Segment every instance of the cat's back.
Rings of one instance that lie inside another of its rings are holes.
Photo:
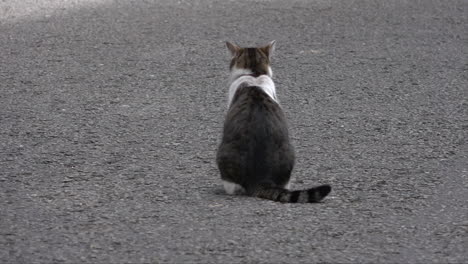
[[[235,94],[227,114],[225,122],[225,129],[230,130],[238,130],[244,126],[249,132],[266,132],[271,135],[275,132],[287,135],[287,130],[285,117],[280,105],[272,97],[266,93],[262,87],[255,86],[241,85]],[[256,131],[255,128],[259,128],[260,130]],[[276,127],[278,129],[271,130]]]
[[[279,104],[259,87],[255,86],[243,86],[237,91],[231,104],[225,121],[223,137],[217,155],[217,162],[222,172],[223,178],[246,186],[264,181],[271,181],[281,186],[288,180],[294,161],[294,151],[289,139],[287,126],[284,114]]]
[[[236,147],[236,149],[241,149],[247,151],[253,151],[257,153],[264,152],[273,152],[290,145],[287,124],[282,108],[273,98],[264,92],[262,88],[255,86],[241,86],[235,94],[226,117],[222,142],[227,145]]]

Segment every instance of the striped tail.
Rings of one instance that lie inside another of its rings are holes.
[[[291,191],[283,188],[277,187],[269,187],[259,186],[249,192],[251,196],[257,197],[261,198],[280,202],[285,203],[315,203],[320,201],[330,193],[331,189],[331,185],[321,185],[309,189],[303,190],[299,190]]]

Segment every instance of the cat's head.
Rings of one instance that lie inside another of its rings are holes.
[[[275,47],[275,41],[271,41],[268,45],[262,47],[252,48],[243,48],[229,42],[225,42],[232,56],[230,67],[231,72],[236,71],[243,71],[249,74],[256,76],[264,75],[265,74],[271,77],[272,73],[270,65],[270,59]]]

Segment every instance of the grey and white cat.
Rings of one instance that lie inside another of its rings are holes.
[[[217,162],[225,190],[228,194],[241,193],[256,197],[287,203],[307,203],[318,202],[328,195],[331,190],[330,185],[323,185],[304,190],[288,191],[295,158],[294,149],[289,139],[287,123],[283,112],[277,98],[270,65],[270,58],[275,46],[274,41],[263,47],[257,48],[242,48],[234,44],[227,42],[227,46],[232,55],[230,66],[230,84],[228,98],[228,110],[224,125],[222,141],[217,152]]]

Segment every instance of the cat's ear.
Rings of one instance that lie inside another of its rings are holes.
[[[267,45],[261,48],[262,52],[263,51],[270,59],[275,49],[275,45],[276,41],[274,40],[272,41]]]
[[[231,43],[227,41],[226,44],[227,47],[231,53],[232,56],[235,56],[237,54],[240,49],[240,47],[235,44]]]

